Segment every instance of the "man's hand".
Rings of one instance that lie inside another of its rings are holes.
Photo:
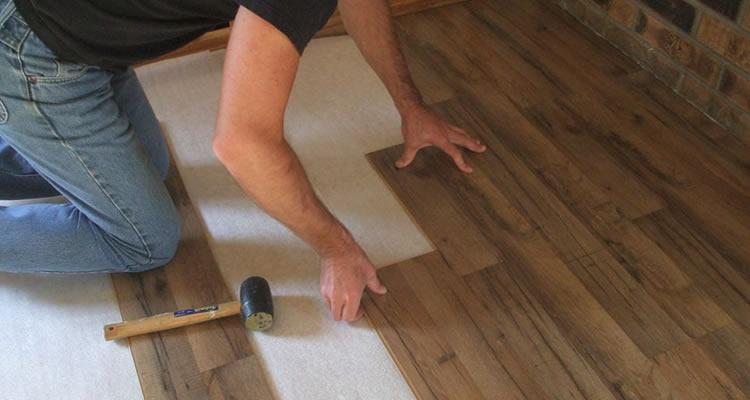
[[[360,303],[364,289],[367,288],[374,293],[384,295],[387,290],[378,279],[375,268],[361,248],[354,243],[347,251],[328,256],[322,256],[320,261],[321,269],[321,292],[330,310],[334,320],[355,321],[360,319],[364,313]]]
[[[431,146],[435,146],[441,149],[452,158],[457,167],[465,173],[472,173],[472,168],[465,163],[461,151],[458,146],[464,147],[475,152],[484,152],[487,148],[479,141],[469,136],[466,131],[443,120],[422,106],[419,106],[410,111],[403,114],[402,123],[402,131],[405,142],[405,149],[403,155],[395,164],[397,168],[403,168],[411,164],[420,149]]]

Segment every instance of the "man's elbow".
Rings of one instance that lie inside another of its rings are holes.
[[[213,151],[217,158],[227,167],[238,164],[259,152],[267,152],[270,148],[278,145],[284,140],[282,131],[279,129],[261,129],[250,129],[241,133],[226,131],[217,131],[212,144]]]

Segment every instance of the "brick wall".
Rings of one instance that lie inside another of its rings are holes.
[[[750,138],[750,0],[553,0],[591,29],[630,56],[664,82],[735,135]]]

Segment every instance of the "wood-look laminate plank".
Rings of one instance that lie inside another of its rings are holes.
[[[712,237],[722,238],[713,243],[737,265],[747,264],[750,248],[738,244],[750,240],[749,216],[736,213],[746,205],[748,197],[738,186],[726,185],[725,178],[740,181],[748,180],[746,170],[742,168],[722,169],[718,174],[708,152],[699,146],[687,146],[680,133],[685,127],[673,125],[661,115],[650,112],[649,107],[609,74],[587,64],[588,60],[600,58],[595,52],[577,51],[579,47],[586,49],[585,40],[601,40],[597,38],[570,40],[564,30],[518,30],[512,23],[523,19],[523,15],[509,20],[497,15],[493,18],[489,6],[482,9],[483,13],[462,11],[488,2],[475,1],[468,4],[430,12],[433,17],[429,22],[411,16],[401,22],[402,29],[412,38],[412,45],[423,48],[422,54],[433,63],[462,62],[457,66],[442,66],[443,71],[457,70],[471,60],[475,66],[487,66],[480,72],[509,97],[514,107],[522,110],[528,107],[545,107],[547,96],[575,111],[586,123],[587,131],[573,132],[590,134],[600,148],[651,190],[698,221]],[[463,77],[445,75],[468,92],[474,91]],[[544,13],[538,10],[533,16],[535,21],[545,21]],[[450,32],[451,42],[443,41],[439,32]],[[534,58],[528,61],[516,54],[533,54]],[[546,119],[556,123],[555,113],[545,108],[553,116]],[[618,208],[625,210],[621,200],[616,200]],[[568,151],[574,156],[588,153]],[[537,31],[544,32],[545,36],[535,36]],[[523,9],[527,3],[512,8]],[[593,176],[591,167],[585,171]],[[453,18],[460,18],[461,23],[456,23]],[[501,44],[508,39],[512,44]]]
[[[200,374],[190,343],[185,334],[184,327],[169,331],[132,337],[128,341],[145,399],[205,399],[208,393],[201,381]],[[137,274],[115,274],[111,275],[123,319],[132,319],[177,310],[173,296],[166,282],[166,274],[161,268],[147,273]]]
[[[251,376],[259,398],[271,398],[270,394],[259,396],[263,393],[270,393],[263,374],[252,351],[244,328],[239,318],[228,318],[163,332],[128,338],[145,399],[236,398],[236,394],[244,391]],[[221,303],[236,299],[227,289],[203,232],[200,221],[191,203],[177,170],[173,166],[165,183],[177,207],[182,223],[181,240],[175,258],[166,266],[136,274],[113,274],[112,278],[123,319],[130,320],[160,313]]]
[[[556,194],[599,239],[619,263],[623,265],[638,283],[677,323],[683,331],[694,337],[723,326],[729,322],[729,318],[700,288],[695,286],[689,277],[679,269],[675,263],[628,219],[617,208],[598,187],[587,180],[584,172],[579,170],[550,142],[537,130],[529,127],[529,122],[513,112],[512,107],[503,95],[492,91],[477,89],[475,93],[483,103],[462,99],[464,105],[451,115],[456,118],[473,110],[487,125],[488,129],[479,129],[474,133],[481,137],[492,151],[501,151],[506,147],[524,161]],[[504,111],[500,113],[493,111],[495,107]]]
[[[431,200],[436,207],[414,209],[413,216],[416,221],[430,220],[436,222],[431,235],[427,235],[434,247],[444,248],[443,255],[448,261],[449,265],[461,276],[485,268],[498,262],[493,245],[481,234],[480,229],[468,215],[451,200],[451,192],[455,193],[455,188],[446,188],[438,184],[434,184],[431,178],[432,171],[416,169],[415,174],[399,175],[403,180],[395,178],[398,172],[395,167],[388,169],[380,169],[379,164],[388,164],[392,166],[399,157],[401,149],[397,147],[391,147],[388,151],[372,153],[369,158],[370,162],[384,175],[389,183],[393,182],[395,186],[390,186],[402,202],[407,202],[413,197],[419,196],[418,190],[426,187],[434,195]],[[529,229],[527,221],[517,220],[507,222],[511,225],[518,225],[518,229]],[[406,192],[410,196],[401,196]]]
[[[515,212],[509,212],[503,203],[497,208],[484,201],[462,201],[471,198],[483,198],[485,193],[493,193],[489,180],[452,174],[454,168],[445,158],[425,156],[418,160],[412,170],[396,171],[390,159],[382,158],[374,163],[388,180],[394,190],[410,211],[415,213],[442,207],[432,199],[446,194],[436,195],[432,188],[437,184],[453,188],[444,191],[456,205],[441,210],[445,213],[454,213],[463,208],[485,236],[495,245],[501,265],[506,265],[515,277],[524,281],[551,315],[568,342],[585,357],[613,392],[628,398],[664,398],[674,391],[661,375],[652,371],[653,365],[558,257],[538,231],[520,231],[507,221],[514,219]],[[417,218],[428,236],[434,238],[434,230],[439,228],[440,221]],[[435,242],[441,252],[450,250],[451,242]],[[419,180],[412,179],[412,175],[420,176]],[[498,191],[491,196],[500,196]],[[384,151],[395,152],[393,148]]]
[[[213,400],[223,400],[246,399],[259,400],[272,399],[273,397],[268,387],[265,383],[265,377],[262,372],[262,369],[256,357],[252,356],[250,357],[245,357],[202,373],[201,376],[205,385],[208,389],[208,399]]]
[[[622,151],[613,150],[612,142],[620,144],[627,143],[618,136],[612,141],[602,141],[597,132],[604,132],[602,128],[594,126],[591,132],[568,129],[552,129],[561,118],[548,105],[547,93],[556,93],[555,87],[585,86],[588,81],[577,69],[568,67],[545,55],[545,50],[535,47],[534,60],[524,68],[508,64],[516,50],[513,46],[495,45],[497,41],[489,41],[489,46],[499,53],[485,62],[489,65],[508,65],[507,73],[487,71],[491,84],[478,85],[456,77],[451,81],[461,88],[465,96],[480,99],[470,107],[481,107],[495,122],[490,126],[504,135],[500,138],[503,143],[511,143],[512,150],[521,155],[536,169],[541,171],[547,181],[558,190],[562,199],[577,209],[587,221],[598,223],[592,227],[610,246],[610,250],[628,266],[653,278],[650,292],[654,297],[663,296],[662,286],[666,284],[673,290],[678,290],[692,298],[703,298],[700,293],[690,294],[694,289],[662,252],[650,243],[630,224],[622,217],[637,216],[634,212],[624,212],[628,207],[623,201],[623,197],[606,190],[608,186],[620,187],[620,181],[596,184],[590,181],[592,175],[600,179],[617,178],[617,173],[591,174],[599,166],[583,162],[583,171],[570,163],[591,158],[597,159],[597,154],[610,153],[607,164],[632,164],[622,162]],[[709,198],[713,195],[723,195],[733,203],[731,208],[713,203],[725,226],[732,226],[740,238],[750,233],[748,229],[734,222],[729,216],[741,202],[742,196],[726,190],[725,185],[712,192],[714,182],[705,175],[697,173],[686,161],[669,154],[665,156],[670,163],[664,163],[656,147],[643,145],[644,151],[651,153],[649,158],[663,164],[654,168],[659,178],[668,179],[668,189],[689,184],[689,188],[678,187],[679,191],[690,199]],[[692,301],[690,306],[680,307],[666,300],[661,302],[691,335],[697,336],[726,323],[723,313],[708,301]],[[605,118],[614,126],[621,126],[618,116],[605,106],[604,95],[593,89],[577,89],[566,94],[561,90],[556,91],[568,98],[575,97],[579,102],[563,103],[571,110],[582,116],[583,110],[595,116],[588,119]],[[444,29],[454,32],[467,31],[466,38],[492,35],[494,30],[478,28],[465,22],[479,13],[461,13],[461,9],[484,3],[473,2],[446,10],[435,10],[432,14],[442,16],[439,21],[418,21],[413,25],[446,23]],[[419,36],[419,40],[431,41],[427,57],[437,52],[469,52],[479,54],[480,50],[469,47],[454,48],[412,29],[410,34]],[[533,138],[526,134],[528,122],[543,118],[544,114],[518,115],[517,109],[523,110],[538,106],[545,112],[553,112],[535,132],[548,138]],[[535,79],[534,74],[513,74],[513,70],[540,69],[541,65],[555,72],[554,83],[566,78],[563,84],[550,84],[549,74]],[[532,41],[524,39],[516,31],[515,46],[536,46]],[[704,202],[690,202],[690,207],[705,214]],[[645,143],[640,136],[632,133],[639,127],[632,127],[627,133],[640,143]],[[631,179],[641,181],[642,171],[630,172]],[[546,87],[543,96],[533,94],[536,87]],[[464,23],[460,25],[452,21],[453,15],[458,15]],[[663,263],[671,267],[667,273],[657,266]],[[493,11],[485,6],[483,16],[491,15]],[[484,50],[481,57],[491,57],[492,52]],[[497,17],[488,21],[501,24]],[[545,147],[557,147],[551,150],[540,150]],[[699,304],[698,312],[690,309]],[[712,322],[706,327],[702,326],[705,321]],[[630,171],[644,168],[638,165]],[[614,86],[610,86],[608,90],[617,91]],[[559,148],[568,149],[564,154]],[[505,41],[507,35],[499,35]],[[534,79],[534,83],[522,84]],[[505,113],[496,113],[499,108]],[[643,207],[648,211],[656,210]],[[501,129],[509,126],[513,129]]]
[[[440,65],[447,81],[466,92],[472,92],[474,86],[491,86],[506,93],[513,106],[522,112],[531,122],[542,125],[542,129],[555,131],[562,130],[577,140],[564,142],[562,148],[576,164],[586,171],[592,181],[609,192],[616,203],[628,216],[637,217],[662,208],[663,200],[640,182],[635,175],[622,167],[619,162],[607,154],[597,142],[580,131],[587,128],[573,108],[556,104],[553,99],[575,91],[578,80],[566,78],[558,69],[548,67],[549,58],[530,51],[514,38],[489,28],[478,19],[479,11],[471,13],[466,7],[451,7],[446,10],[436,10],[429,13],[431,18],[407,18],[401,22],[407,43],[412,42],[407,48],[415,47],[414,52],[419,52],[434,65]],[[455,74],[451,74],[450,70],[460,70],[465,60],[472,60],[482,71],[483,81],[477,82]],[[447,43],[441,39],[450,32],[451,37],[463,37],[466,43]],[[455,67],[446,66],[444,60],[462,63]],[[478,2],[468,2],[467,6],[477,6]],[[496,35],[503,40],[490,40]],[[488,9],[484,18],[494,10]],[[455,54],[465,54],[461,58]]]
[[[695,231],[684,216],[677,216],[667,210],[663,210],[635,221],[638,227],[652,239],[687,275],[729,315],[733,318],[735,322],[750,332],[750,283],[736,270],[729,263],[700,233]]]
[[[700,110],[678,97],[674,91],[665,85],[647,71],[641,70],[623,76],[620,80],[631,88],[642,92],[643,99],[648,99],[648,103],[652,110],[656,110],[665,119],[669,119],[672,124],[685,126],[681,132],[691,134],[684,139],[689,140],[691,144],[707,150],[713,162],[704,164],[716,172],[721,175],[721,170],[717,166],[724,169],[737,171],[735,176],[750,175],[750,151],[738,138],[730,134]],[[750,183],[750,179],[740,180],[735,177],[727,179],[730,184],[747,187]]]
[[[635,65],[552,6],[539,1],[499,2],[472,0],[467,3],[398,20],[406,51],[428,65],[453,89],[453,99],[432,105],[438,114],[482,139],[490,149],[483,155],[465,154],[475,173],[463,176],[438,150],[425,149],[410,168],[397,171],[392,163],[401,155],[399,146],[368,155],[371,161],[440,252],[451,256],[414,265],[406,262],[380,270],[385,275],[399,272],[388,280],[390,295],[375,300],[386,304],[392,294],[404,303],[419,302],[437,323],[441,314],[454,327],[473,308],[471,321],[492,348],[498,342],[517,356],[510,370],[524,369],[547,398],[747,398],[747,332],[739,320],[747,321],[746,241],[748,235],[746,147],[737,148],[719,131],[700,132],[705,121],[696,116],[684,117],[669,107],[670,101],[683,101],[663,90],[646,91],[635,79],[642,79]],[[399,336],[398,306],[385,310],[368,299],[365,305],[384,341],[397,350],[393,353],[408,381],[418,370],[419,353]],[[492,265],[482,268],[470,252],[461,260],[463,228]],[[413,342],[436,333],[410,330],[408,337]],[[455,334],[440,336],[447,343],[473,337]],[[421,390],[430,391],[430,382],[421,379]]]
[[[449,267],[438,253],[431,253],[424,256],[401,263],[399,270],[402,277],[412,289],[416,298],[422,305],[432,320],[436,322],[437,334],[444,338],[452,346],[452,352],[447,357],[454,357],[467,367],[468,374],[484,398],[542,398],[540,390],[508,346],[498,342],[503,335],[496,329],[492,330],[492,320],[489,315],[481,311],[480,303],[462,281],[459,275]]]
[[[578,79],[579,84],[574,86],[579,94],[592,89],[597,90],[603,100],[602,104],[616,112],[623,111],[626,105],[644,118],[653,117],[657,128],[664,136],[688,142],[696,147],[688,146],[691,157],[732,185],[739,185],[738,191],[746,193],[750,183],[747,177],[747,164],[725,164],[721,156],[703,142],[693,140],[701,135],[689,120],[677,117],[675,112],[664,107],[665,102],[681,109],[692,108],[693,113],[699,112],[663,84],[654,78],[646,90],[631,90],[634,86],[618,84],[622,81],[632,82],[632,76],[641,76],[645,71],[640,70],[623,73],[619,71],[618,64],[623,55],[590,32],[579,33],[565,28],[564,21],[574,19],[567,15],[557,16],[561,12],[556,6],[539,2],[521,2],[510,6],[512,2],[472,2],[465,5],[478,18],[486,20],[492,30],[501,32],[504,38],[509,36],[531,49],[533,53],[550,60],[544,64],[549,66],[565,62],[569,67],[560,66],[560,77],[566,81]],[[699,128],[707,129],[704,122]],[[684,135],[685,130],[693,135]],[[618,68],[616,74],[611,71]],[[723,136],[729,135],[724,131]],[[493,12],[488,9],[498,10]]]
[[[553,34],[528,28],[512,36],[519,41],[526,35],[531,39],[523,44],[531,49],[542,58],[557,55],[544,65],[557,71],[560,79],[579,79],[576,92],[566,98],[588,122],[592,132],[598,133],[597,138],[610,153],[647,183],[651,189],[658,192],[674,206],[683,208],[686,214],[692,214],[714,236],[738,237],[742,240],[722,240],[737,265],[748,264],[748,247],[735,245],[750,239],[748,213],[739,213],[750,199],[750,177],[746,163],[727,163],[707,146],[695,139],[695,135],[685,135],[683,131],[692,129],[690,125],[682,123],[649,96],[632,90],[612,79],[612,75],[593,67],[593,60],[600,60],[602,52],[588,52],[586,42],[603,41],[592,34],[572,36],[563,29],[555,29]],[[549,5],[534,7],[533,2],[523,2],[509,9],[503,9],[504,15],[488,12],[484,4],[497,5],[491,2],[472,2],[466,7],[480,10],[475,16],[493,17],[494,26],[510,30],[513,25],[533,20],[537,24],[551,22],[559,19],[545,17],[538,9]],[[673,93],[671,103],[685,102]],[[746,146],[735,146],[742,149],[748,154]],[[705,201],[713,197],[720,201]],[[527,13],[513,15],[514,11]],[[630,158],[627,163],[622,157]]]
[[[750,353],[750,333],[735,323],[697,339],[702,348],[724,372],[728,376],[732,379],[733,383],[744,392],[746,396],[750,395]]]
[[[742,391],[723,370],[716,365],[697,343],[690,341],[665,353],[656,356],[655,360],[659,371],[680,390],[680,397],[699,400],[705,399],[728,400],[745,400],[749,398],[747,394]]]
[[[570,345],[545,308],[539,302],[531,290],[520,280],[513,277],[505,267],[493,266],[463,277],[468,285],[490,315],[495,324],[485,324],[481,327],[493,333],[499,329],[502,344],[507,346],[521,359],[531,375],[541,383],[546,399],[612,399],[616,398],[587,360],[587,355],[578,351]]]
[[[492,146],[488,152],[478,157],[471,157],[471,162],[477,167],[471,181],[480,181],[475,185],[464,184],[460,186],[470,193],[466,198],[477,197],[491,200],[499,195],[487,196],[485,192],[493,189],[493,185],[505,194],[511,203],[531,221],[541,230],[563,260],[609,313],[614,317],[631,338],[648,357],[670,349],[689,338],[673,320],[651,297],[630,274],[629,270],[621,264],[607,251],[605,246],[555,195],[548,187],[527,168],[521,160],[501,146]],[[480,136],[492,134],[492,130],[487,127],[475,111],[456,102],[445,102],[434,107],[442,116]],[[380,160],[381,165],[398,157],[398,148],[391,148],[372,155]],[[461,175],[455,172],[447,172],[448,178],[460,181]],[[414,171],[422,175],[428,171]],[[461,202],[477,202],[470,199]],[[522,231],[528,233],[530,229],[526,228]],[[425,157],[434,157],[431,153]],[[489,225],[485,223],[476,226]]]
[[[378,329],[379,334],[417,398],[422,399],[482,399],[481,391],[470,375],[465,364],[458,358],[452,346],[440,333],[439,321],[433,320],[414,292],[414,288],[406,281],[399,267],[383,270],[379,276],[389,289],[389,295],[382,297],[365,296],[363,304],[367,311],[368,318]],[[419,264],[419,260],[407,260],[408,265]]]

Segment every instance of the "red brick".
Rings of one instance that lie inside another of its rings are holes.
[[[626,0],[612,0],[606,5],[607,12],[610,16],[624,25],[628,27],[632,27],[633,21],[637,11],[634,5],[630,1]]]
[[[639,0],[648,6],[664,18],[685,32],[689,32],[693,25],[696,13],[694,7],[690,4],[682,0]]]
[[[726,22],[715,17],[705,14],[698,31],[698,39],[702,42],[727,59],[744,69],[745,71],[750,72],[750,39],[744,36],[736,29],[731,26]]]
[[[720,70],[720,65],[719,61],[711,56],[670,27],[661,23],[653,16],[642,14],[637,25],[638,32],[655,47],[661,50],[674,60],[703,79],[712,86],[717,82]]]
[[[719,91],[739,105],[747,112],[750,112],[750,80],[738,73],[727,69],[723,77],[719,87]]]

